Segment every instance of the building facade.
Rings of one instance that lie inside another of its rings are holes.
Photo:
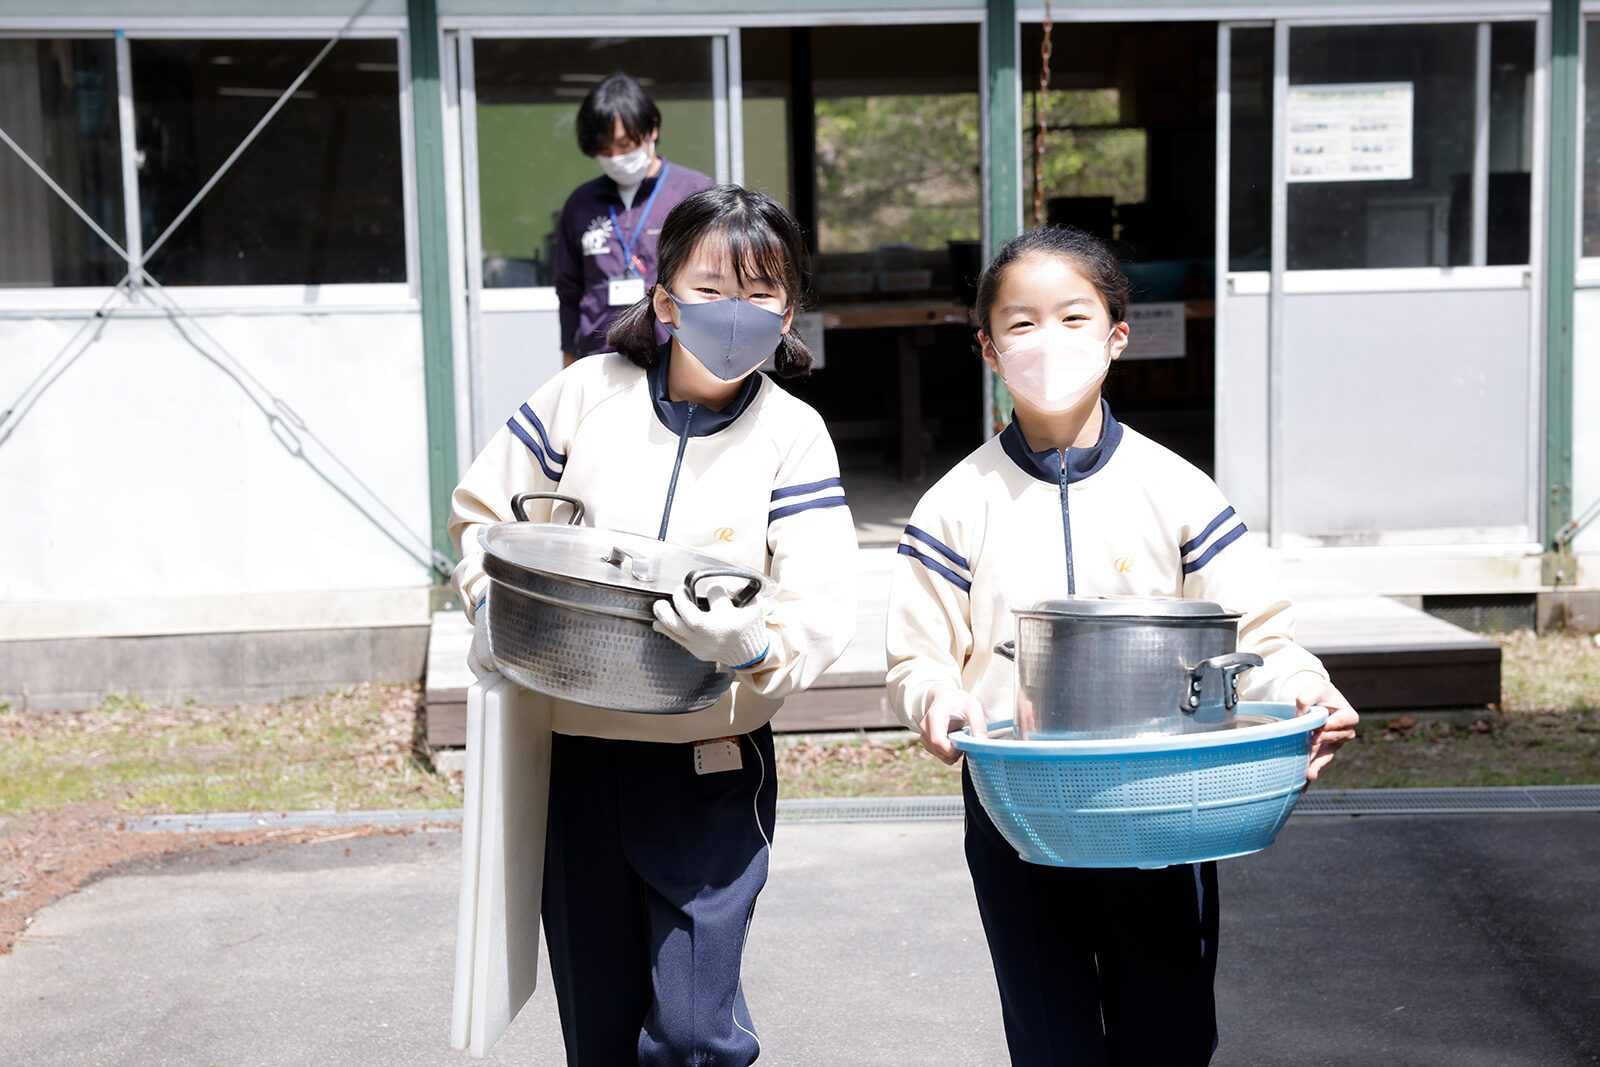
[[[1005,416],[1005,397],[973,363],[959,313],[981,254],[1035,221],[1073,221],[1115,242],[1135,284],[1135,346],[1109,386],[1120,416],[1210,469],[1285,570],[1397,595],[1543,596],[1600,590],[1600,471],[1600,4],[1592,0],[1015,6],[1001,1],[787,3],[621,0],[591,13],[553,0],[9,1],[0,7],[0,543],[0,699],[63,707],[115,688],[270,696],[359,677],[414,676],[450,551],[443,524],[456,474],[519,401],[561,365],[551,249],[554,211],[594,166],[574,149],[570,118],[589,83],[617,68],[639,76],[663,107],[663,154],[711,175],[762,187],[788,204],[814,237],[816,319],[828,362],[807,393],[834,428],[847,464],[897,435],[902,476],[971,448]]]

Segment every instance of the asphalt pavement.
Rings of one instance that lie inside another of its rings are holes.
[[[1600,1063],[1600,813],[1294,818],[1267,852],[1222,863],[1218,1067],[1298,1064],[1535,1067]],[[468,1060],[447,1048],[460,837],[449,830],[311,844],[216,848],[135,862],[45,909],[14,953],[0,959],[0,1065],[435,1065]],[[747,954],[746,990],[763,1044],[763,1065],[968,1065],[1006,1062],[998,1003],[961,850],[959,822],[779,825],[772,879],[758,907]],[[538,991],[486,1062],[505,1064],[563,1063],[553,998],[543,977]]]

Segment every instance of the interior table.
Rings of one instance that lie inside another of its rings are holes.
[[[908,300],[845,304],[820,308],[824,330],[876,329],[895,328],[897,336],[897,468],[901,480],[919,480],[924,474],[921,381],[921,352],[935,343],[932,327],[970,324],[969,308],[946,300]],[[888,429],[886,420],[881,428]]]

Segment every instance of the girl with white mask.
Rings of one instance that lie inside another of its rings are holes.
[[[1014,401],[1015,420],[936,483],[916,506],[899,545],[887,623],[888,686],[892,707],[932,753],[953,764],[959,756],[949,734],[963,725],[976,735],[1014,714],[1016,669],[994,649],[1017,635],[1011,609],[1066,596],[1182,597],[1214,601],[1240,614],[1237,649],[1262,656],[1262,665],[1240,677],[1240,698],[1326,706],[1331,713],[1313,743],[1305,777],[1313,780],[1353,732],[1358,718],[1318,660],[1293,641],[1293,610],[1236,513],[1206,474],[1114,418],[1100,391],[1108,369],[1130,344],[1127,278],[1104,244],[1079,230],[1054,228],[1025,233],[1004,247],[980,278],[975,311],[983,360],[1004,379]],[[1000,835],[963,771],[965,851],[993,961],[1013,1064],[1208,1064],[1218,1038],[1213,994],[1218,928],[1216,863],[1138,869],[1050,867],[1028,863]]]

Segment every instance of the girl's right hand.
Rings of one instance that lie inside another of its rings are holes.
[[[949,737],[951,730],[965,725],[973,736],[986,736],[986,726],[981,706],[973,695],[955,686],[940,685],[931,692],[921,724],[920,739],[926,749],[947,764],[954,764],[960,755],[960,750],[955,747]]]

